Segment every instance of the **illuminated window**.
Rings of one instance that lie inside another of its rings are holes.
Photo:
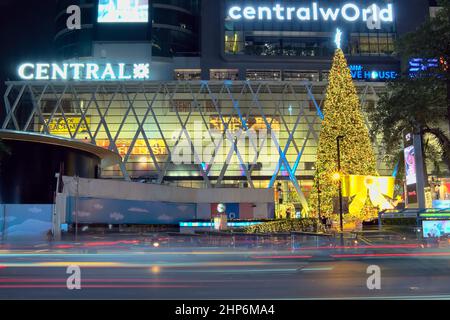
[[[322,71],[321,74],[321,81],[328,81],[330,73],[329,71]]]
[[[348,50],[348,53],[352,55],[391,55],[394,51],[394,45],[395,35],[392,33],[358,33],[356,34],[351,34],[351,38]]]
[[[228,54],[234,54],[243,53],[244,45],[245,47],[243,40],[243,33],[241,32],[236,32],[226,31],[225,34],[225,52]]]
[[[47,114],[51,114],[54,112],[56,112],[56,114],[61,114],[61,108],[64,113],[73,114],[80,113],[80,112],[76,104],[77,103],[79,103],[79,106],[83,111],[84,101],[79,101],[79,102],[67,99],[63,99],[59,102],[59,106],[58,104],[58,100],[54,99],[47,99],[41,101],[42,109],[42,113]],[[56,107],[56,111],[55,110]]]
[[[260,81],[266,80],[266,81],[270,80],[271,81],[280,81],[281,79],[281,71],[279,70],[247,70],[246,74],[246,78],[247,80]]]
[[[311,71],[291,70],[285,70],[283,73],[283,77],[285,81],[318,81],[320,80],[319,73],[318,71]]]

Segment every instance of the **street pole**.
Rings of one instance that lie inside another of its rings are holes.
[[[339,208],[340,220],[341,242],[341,246],[345,245],[344,244],[343,233],[344,232],[343,225],[343,205],[342,186],[342,182],[341,165],[340,144],[341,140],[345,138],[342,136],[338,136],[337,139],[337,150],[338,170],[339,174],[341,175],[339,181]]]
[[[75,177],[76,183],[76,191],[75,206],[76,210],[75,221],[75,241],[78,241],[78,220],[79,210],[78,206],[79,194],[79,177],[77,176]]]
[[[321,208],[321,197],[320,180],[320,174],[318,170],[317,171],[317,185],[318,203],[318,224],[320,224],[322,223]],[[323,227],[326,228],[326,225]],[[318,226],[317,229],[316,227],[317,231],[318,231]]]
[[[317,185],[318,201],[318,215],[320,221],[321,218],[321,197],[320,180],[320,176],[318,176]]]
[[[317,190],[317,210],[319,214],[319,221],[322,216],[322,212],[321,208],[322,202],[321,204],[320,193],[321,193],[320,188],[320,174],[318,169],[316,169],[317,181],[317,186],[316,184]]]

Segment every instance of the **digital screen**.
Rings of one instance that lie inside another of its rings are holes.
[[[99,0],[98,11],[98,17],[97,21],[100,23],[147,23],[149,19],[149,0]]]
[[[406,174],[406,182],[408,186],[412,185],[417,183],[416,170],[415,155],[415,151],[414,146],[410,146],[404,149],[405,164]]]
[[[429,238],[440,237],[450,233],[450,220],[439,220],[435,221],[423,221],[423,234],[424,238]]]
[[[450,209],[450,200],[433,200],[433,208],[438,209]]]

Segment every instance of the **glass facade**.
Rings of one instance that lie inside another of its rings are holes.
[[[140,84],[111,84],[54,83],[51,90],[48,86],[29,83],[11,84],[10,96],[5,97],[5,103],[10,106],[17,97],[18,102],[14,112],[9,114],[2,128],[55,135],[89,143],[118,152],[124,161],[119,165],[103,169],[102,178],[117,178],[128,177],[132,179],[194,187],[210,187],[216,185],[231,187],[268,188],[277,180],[283,180],[302,189],[306,194],[315,173],[316,149],[322,121],[321,107],[323,103],[326,84],[319,82],[315,85],[290,82],[238,82],[219,81],[203,82],[188,81],[170,83],[148,82]],[[356,86],[365,107],[377,99],[371,92],[384,92],[384,85],[360,83]],[[21,92],[21,86],[32,86],[33,95]],[[380,174],[389,173],[387,169],[380,168]],[[38,109],[32,107],[32,101],[36,101]]]

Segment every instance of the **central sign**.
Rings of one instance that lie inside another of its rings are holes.
[[[104,64],[90,63],[65,63],[61,64],[53,63],[24,63],[18,67],[18,76],[23,80],[79,80],[86,81],[135,80],[148,80],[150,77],[150,65],[147,63],[141,63],[129,65],[124,63],[119,63],[115,64],[109,63]]]
[[[368,24],[373,24],[373,28],[377,28],[382,22],[387,23],[394,23],[394,11],[393,4],[388,4],[383,8],[374,3],[366,8],[361,7],[354,3],[346,3],[339,7],[323,7],[317,2],[312,2],[311,6],[305,6],[283,5],[278,3],[273,6],[233,6],[228,9],[228,15],[231,20],[237,21],[241,20],[254,21],[297,21],[301,22],[318,21],[336,21],[340,19],[347,22],[355,22],[362,21]]]

